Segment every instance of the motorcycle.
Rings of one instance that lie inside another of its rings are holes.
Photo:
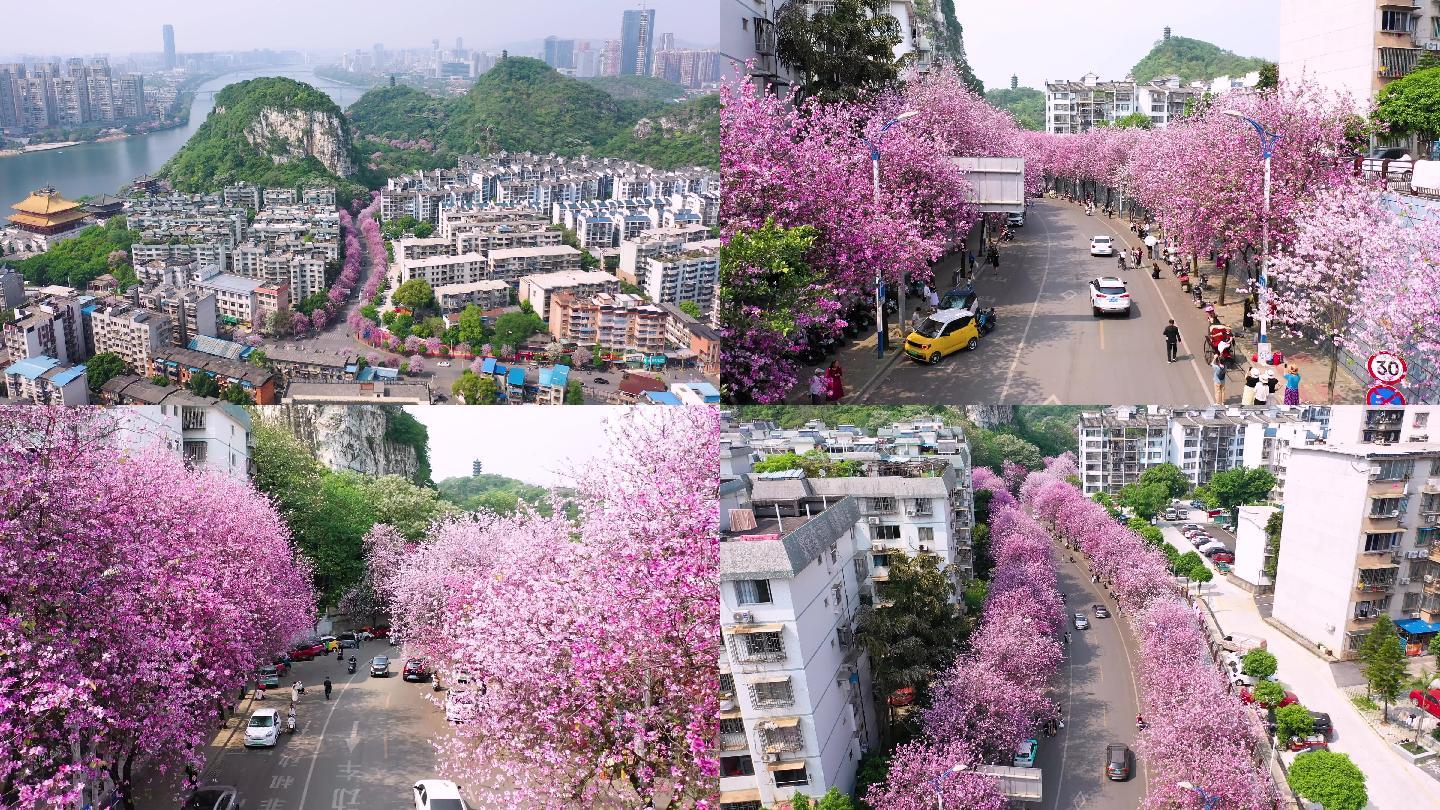
[[[976,324],[978,333],[983,336],[993,331],[996,326],[996,316],[994,307],[989,307],[978,310],[976,317]]]
[[[288,734],[294,734],[296,730],[296,717],[292,714],[287,716],[287,719],[283,730]]]
[[[357,663],[356,659],[352,656],[348,661],[347,667],[348,673],[353,674],[357,671]]]

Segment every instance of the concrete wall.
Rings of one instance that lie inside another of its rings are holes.
[[[1378,12],[1374,0],[1281,0],[1279,72],[1283,81],[1297,81],[1304,75],[1328,89],[1350,94],[1361,107],[1368,103],[1378,85],[1376,69],[1376,30],[1378,26]]]

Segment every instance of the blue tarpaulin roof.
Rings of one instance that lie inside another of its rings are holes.
[[[482,373],[489,374],[495,373],[497,364],[495,358],[491,357],[486,357],[482,362],[481,369]]]
[[[1440,631],[1440,623],[1432,623],[1426,622],[1420,619],[1405,619],[1396,622],[1397,627],[1408,635],[1416,635]]]
[[[682,404],[678,397],[674,394],[667,391],[662,391],[658,392],[653,391],[649,392],[645,392],[645,397],[649,402],[653,404],[678,406]]]
[[[16,374],[31,380],[35,379],[59,364],[58,359],[43,355],[20,360],[6,368],[6,374]]]
[[[564,387],[567,385],[570,368],[565,365],[557,365],[551,368],[541,369],[539,373],[539,386],[545,386]]]
[[[509,370],[507,377],[507,381],[510,385],[523,386],[525,382],[525,369],[522,367],[517,367]]]
[[[76,379],[85,376],[86,372],[86,366],[81,364],[57,373],[51,379],[52,383],[58,386],[63,386]]]

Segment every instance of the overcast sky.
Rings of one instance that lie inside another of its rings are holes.
[[[432,0],[420,4],[388,0],[243,0],[237,3],[164,0],[69,0],[61,6],[15,0],[0,2],[4,33],[0,38],[0,52],[52,55],[162,51],[162,24],[174,25],[177,51],[216,51],[260,48],[332,51],[371,47],[377,41],[389,48],[427,47],[437,37],[447,49],[459,35],[469,48],[494,49],[551,35],[581,39],[619,39],[623,10],[640,7],[638,0]],[[699,46],[718,43],[718,15],[713,0],[648,0],[647,7],[656,9],[656,32],[672,32],[680,39]]]
[[[1160,39],[1167,24],[1174,35],[1203,40],[1246,57],[1278,58],[1279,3],[1274,0],[1030,0],[1026,2],[955,2],[956,14],[964,29],[964,44],[970,65],[989,90],[1009,86],[1011,73],[1018,74],[1020,85],[1043,90],[1044,80],[1077,79],[1092,71],[1105,80],[1120,80]]]
[[[443,406],[406,406],[406,410],[428,427],[432,478],[437,482],[447,477],[470,476],[474,459],[483,461],[483,472],[501,474],[541,486],[566,482],[564,474],[606,450],[606,421],[628,410],[620,406],[559,407],[555,406],[503,406],[473,407]]]

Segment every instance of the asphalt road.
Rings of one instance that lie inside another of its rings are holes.
[[[998,327],[973,352],[954,353],[934,368],[898,357],[868,387],[861,378],[847,381],[861,388],[856,401],[881,404],[938,403],[1041,403],[1194,405],[1211,401],[1210,370],[1203,357],[1204,317],[1162,262],[1162,277],[1155,281],[1147,270],[1124,272],[1133,301],[1131,317],[1091,315],[1088,280],[1119,272],[1114,258],[1089,256],[1088,245],[1091,235],[1109,235],[1126,248],[1140,245],[1124,220],[1085,215],[1081,208],[1060,200],[1035,199],[1013,242],[1002,245],[1000,268],[981,267],[976,282],[982,306],[996,306]],[[1173,317],[1183,334],[1178,363],[1167,363],[1161,331]],[[950,283],[959,260],[953,256],[936,269],[942,285]],[[868,351],[857,344],[841,353]],[[1238,384],[1231,382],[1232,393],[1238,401]]]
[[[294,736],[284,735],[274,749],[243,747],[243,726],[253,708],[286,708],[289,698],[290,676],[261,703],[247,699],[207,753],[208,764],[202,778],[205,784],[220,783],[237,787],[245,810],[298,810],[303,807],[336,810],[397,810],[414,807],[409,788],[420,778],[440,778],[432,742],[451,733],[441,709],[426,700],[432,693],[430,683],[404,683],[400,674],[403,664],[400,648],[373,641],[357,651],[358,671],[352,676],[334,658],[296,663],[292,673],[307,685],[297,709],[298,727]],[[382,654],[391,656],[391,675],[385,679],[368,676],[369,658]],[[178,805],[160,800],[144,800],[137,805],[143,810],[172,810]],[[320,684],[328,673],[334,686],[330,701],[326,701]]]
[[[1059,583],[1070,614],[1084,610],[1091,628],[1081,631],[1066,623],[1073,637],[1054,692],[1067,727],[1054,738],[1042,738],[1037,764],[1043,771],[1043,810],[1090,807],[1117,810],[1139,807],[1149,783],[1144,761],[1136,755],[1132,761],[1132,776],[1127,782],[1110,781],[1105,775],[1105,750],[1108,743],[1119,742],[1134,748],[1138,685],[1132,674],[1137,652],[1122,619],[1115,615],[1116,605],[1091,578],[1081,564],[1068,563],[1068,552],[1060,547]],[[1092,604],[1106,604],[1113,618],[1095,619]]]

